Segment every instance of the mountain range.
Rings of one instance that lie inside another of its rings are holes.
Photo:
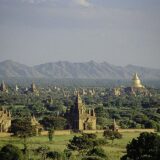
[[[148,80],[160,80],[160,69],[155,69],[143,67],[132,65],[128,65],[124,67],[113,65],[106,62],[98,63],[94,61],[85,62],[81,63],[73,63],[66,61],[61,61],[49,63],[42,64],[34,66],[31,67],[26,65],[15,62],[11,60],[5,60],[7,61],[0,62],[0,78],[10,78],[14,77],[19,78],[50,78],[61,79],[65,78],[80,79],[112,79],[116,80],[131,79],[132,76],[135,72],[139,74],[141,78]]]

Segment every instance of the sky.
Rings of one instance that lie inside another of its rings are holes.
[[[32,66],[43,63],[60,61],[83,62],[93,60],[97,62],[107,62],[119,66],[125,66],[130,64],[154,68],[160,68],[160,0],[0,0],[0,62],[8,59]]]

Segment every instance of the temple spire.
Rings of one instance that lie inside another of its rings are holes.
[[[133,76],[132,80],[133,82],[133,87],[138,88],[144,88],[144,87],[141,83],[141,82],[140,78],[139,78],[137,73],[136,72]]]

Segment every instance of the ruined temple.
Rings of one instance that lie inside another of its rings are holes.
[[[118,131],[119,129],[119,127],[116,122],[114,118],[113,120],[113,123],[110,127],[111,130],[114,131]]]
[[[34,82],[31,84],[31,85],[30,89],[28,91],[36,95],[39,95],[39,91],[36,86]]]
[[[37,136],[43,129],[42,125],[37,121],[34,115],[32,116],[31,117],[31,124],[33,128],[34,126],[36,133]]]
[[[0,86],[0,91],[3,92],[8,93],[8,90],[6,85],[4,81],[3,80]]]
[[[0,132],[8,132],[8,131],[11,126],[11,113],[10,112],[6,110],[2,107],[2,109],[0,109]]]
[[[76,98],[74,106],[69,110],[68,111],[68,119],[71,125],[71,129],[76,130],[96,130],[96,117],[94,109],[87,109],[85,105],[84,105],[80,96],[79,93],[78,93]]]

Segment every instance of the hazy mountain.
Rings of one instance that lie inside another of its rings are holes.
[[[85,79],[130,79],[133,74],[133,73],[137,72],[143,79],[154,80],[159,80],[160,78],[160,69],[154,69],[130,65],[123,67],[112,65],[106,62],[101,63],[97,63],[93,61],[86,62],[82,63],[73,63],[65,61],[61,61],[52,63],[47,63],[31,67],[11,61],[12,60],[8,60],[6,61],[0,62],[0,76],[1,78],[6,77],[21,77],[26,78],[24,77],[31,78],[64,78]]]
[[[30,67],[16,62],[9,60],[5,60],[7,61],[0,62],[0,76],[1,78],[6,77],[20,77],[24,78],[26,77],[31,78],[33,77],[38,78],[43,77],[43,75],[35,70],[34,67]]]

